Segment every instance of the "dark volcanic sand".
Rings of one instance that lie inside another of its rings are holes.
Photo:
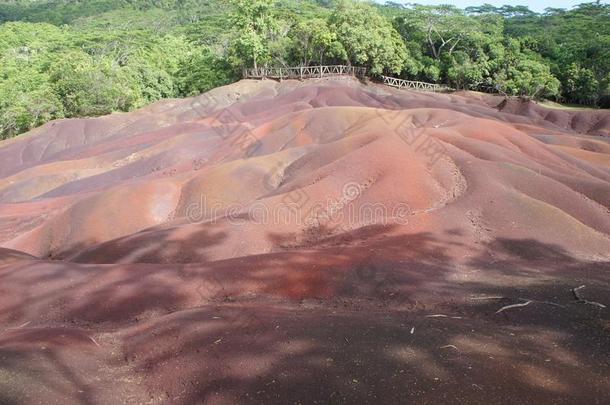
[[[402,91],[340,79],[301,82],[243,81],[192,99],[164,101],[136,112],[93,119],[56,121],[0,145],[0,404],[172,403],[383,404],[497,403],[516,404],[605,404],[610,400],[610,172],[610,112],[553,110],[534,104],[473,93],[447,95]]]

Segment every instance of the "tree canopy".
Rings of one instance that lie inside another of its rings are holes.
[[[610,6],[599,2],[584,3],[569,10],[550,8],[540,15],[523,6],[493,6],[488,4],[462,9],[451,6],[404,5],[396,2],[379,3],[353,0],[0,0],[0,138],[14,136],[54,118],[92,116],[117,111],[128,111],[163,98],[189,96],[238,79],[243,67],[345,64],[365,67],[373,76],[382,74],[449,85],[454,88],[486,91],[594,105],[610,106]]]

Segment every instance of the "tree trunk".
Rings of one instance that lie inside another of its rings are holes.
[[[432,29],[431,26],[428,30],[427,37],[429,43],[433,54],[434,58],[438,59],[439,54],[438,56],[437,50],[434,44],[434,42],[432,38]]]

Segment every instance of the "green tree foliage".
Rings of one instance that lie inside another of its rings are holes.
[[[141,11],[131,8],[103,11],[97,18],[87,17],[76,20],[70,25],[57,26],[46,23],[8,22],[0,25],[0,137],[5,138],[27,131],[52,119],[66,117],[94,116],[117,111],[128,111],[163,98],[193,95],[233,80],[235,76],[223,57],[211,51],[209,47],[189,41],[179,30],[161,29],[154,23],[162,10],[151,8]]]
[[[11,23],[0,25],[0,137],[5,138],[23,132],[54,118],[60,118],[64,116],[64,107],[50,84],[49,76],[43,67],[50,62],[49,54],[63,43],[64,34],[63,30],[48,24],[37,24],[33,25],[20,23]],[[56,40],[56,45],[49,43]]]
[[[354,0],[339,0],[329,20],[331,31],[336,33],[338,41],[342,44],[349,63],[367,66],[371,74],[380,74],[384,72],[400,74],[403,69],[408,56],[406,47],[399,34],[392,26],[390,22],[381,15],[377,11],[372,5]]]
[[[530,13],[505,19],[505,35],[519,39],[527,38],[528,47],[544,58],[544,63],[550,66],[554,76],[561,78],[563,83],[561,97],[567,101],[590,104],[600,100],[605,106],[610,106],[610,101],[605,94],[603,83],[610,70],[610,5],[599,2],[582,3],[570,10],[558,9],[548,9],[541,15]]]
[[[503,20],[498,17],[489,16],[473,17],[452,6],[415,6],[394,13],[394,24],[406,42],[414,61],[407,77],[425,81],[442,82],[459,89],[485,89],[492,87],[491,78],[501,64],[498,59],[503,57],[503,48],[497,44],[502,42]]]
[[[61,101],[49,85],[48,77],[32,69],[25,68],[13,75],[7,80],[0,81],[0,139],[4,139],[29,130],[50,120],[64,117],[64,110]]]
[[[201,48],[190,53],[181,65],[177,75],[178,79],[178,90],[181,95],[189,96],[193,96],[209,90],[220,85],[227,84],[235,80],[228,62],[212,53],[208,48]]]
[[[454,88],[497,92],[585,104],[610,105],[610,5],[599,2],[583,3],[569,10],[550,8],[538,15],[524,6],[494,6],[486,4],[462,10],[452,6],[424,6],[394,2],[382,3],[360,0],[0,0],[0,138],[10,137],[57,118],[99,115],[114,111],[128,111],[163,98],[193,95],[238,79],[242,67],[330,64],[344,63],[366,67],[371,75],[388,74],[405,78],[446,84]]]
[[[299,65],[307,66],[312,63],[325,64],[326,57],[336,60],[347,60],[347,55],[342,43],[338,41],[337,33],[332,31],[328,24],[327,20],[322,18],[315,18],[311,19],[298,21],[291,29],[288,35],[292,41],[291,47],[293,52],[292,57]]]
[[[68,117],[89,116],[107,114],[113,111],[127,111],[142,104],[141,99],[141,90],[134,79],[132,71],[128,68],[122,67],[115,63],[109,58],[94,58],[82,51],[69,51],[59,55],[59,59],[50,66],[49,75],[52,86],[65,108]]]
[[[271,58],[271,46],[273,41],[277,39],[277,34],[279,29],[277,19],[274,12],[272,0],[233,0],[235,11],[232,16],[231,22],[236,31],[231,50],[234,64],[243,66],[248,65],[252,66],[256,68],[261,64],[265,64],[269,62]]]
[[[600,84],[596,78],[594,72],[590,69],[582,67],[575,63],[571,63],[563,72],[563,80],[562,84],[563,90],[563,94],[570,100],[585,104],[594,104],[600,96],[603,95],[604,89],[600,87]]]

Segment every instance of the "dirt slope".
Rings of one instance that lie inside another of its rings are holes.
[[[472,93],[448,94],[415,93],[347,79],[296,81],[242,81],[191,99],[164,101],[135,112],[92,119],[55,121],[0,146],[0,403],[490,403],[601,403],[610,395],[609,290],[610,272],[610,112],[560,110]]]

